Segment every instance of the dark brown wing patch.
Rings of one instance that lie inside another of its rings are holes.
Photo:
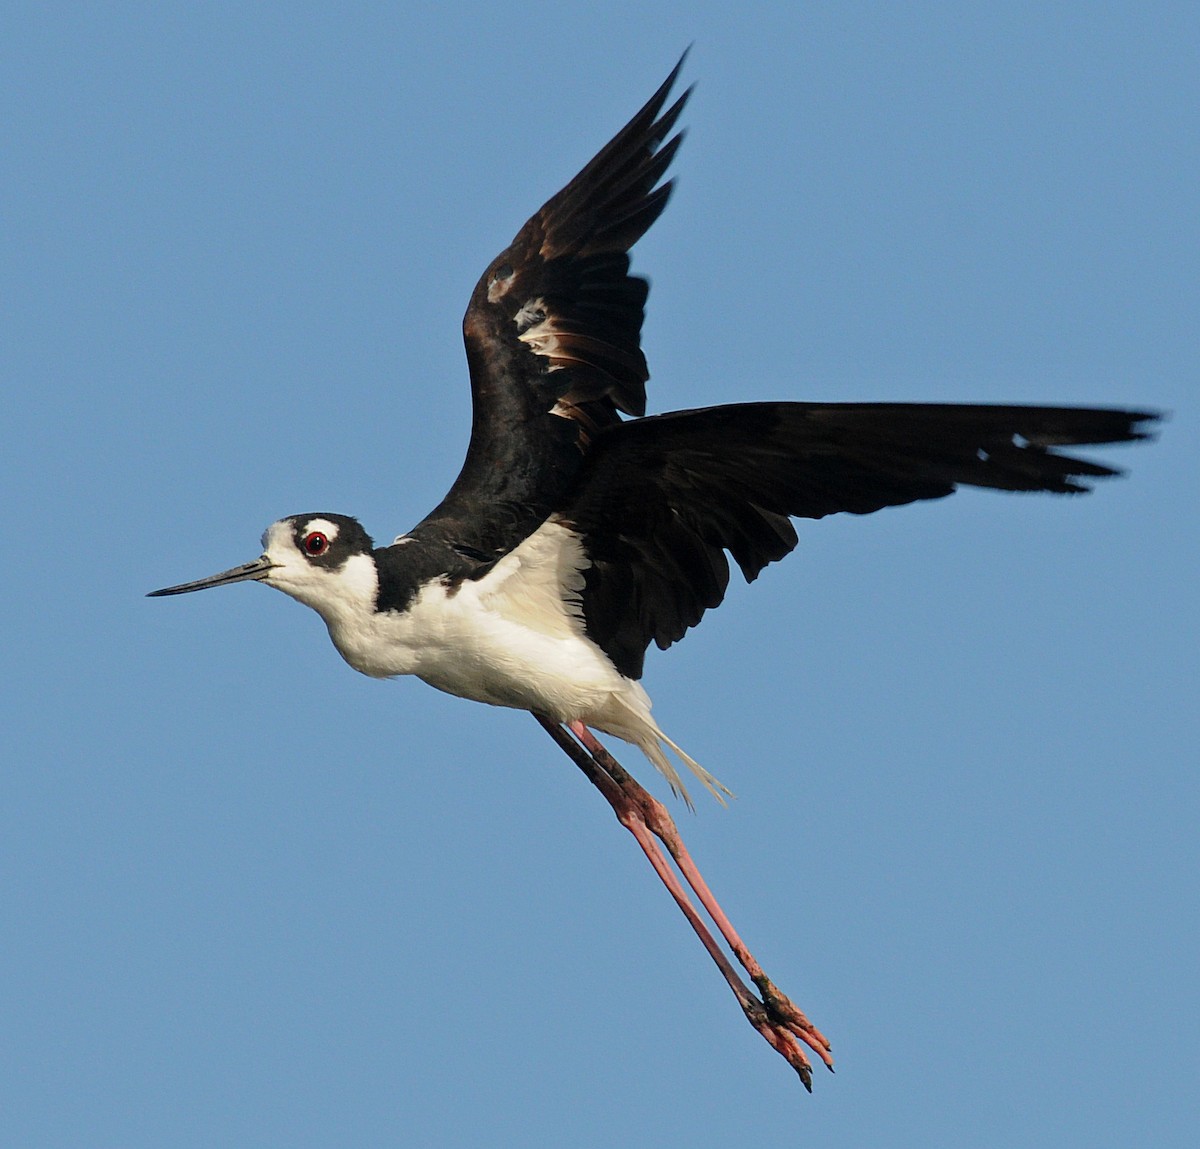
[[[617,410],[634,415],[644,414],[648,370],[639,342],[648,285],[644,279],[629,276],[628,251],[660,215],[670,195],[671,181],[658,186],[681,141],[681,133],[662,144],[676,122],[689,93],[685,92],[663,115],[659,115],[682,64],[682,59],[661,87],[616,137],[561,191],[538,210],[478,283],[463,323],[475,390],[489,393],[497,386],[526,388],[537,400],[537,409],[544,411],[546,401],[580,412],[588,429],[615,421]],[[518,353],[512,356],[496,356],[499,345]]]
[[[413,531],[450,532],[481,552],[498,556],[515,546],[562,504],[582,465],[589,441],[598,431],[621,421],[618,413],[643,414],[648,368],[639,344],[648,284],[629,273],[629,250],[664,210],[672,183],[660,183],[682,137],[668,139],[689,93],[662,110],[683,63],[682,59],[653,97],[571,182],[537,211],[476,284],[463,324],[473,398],[472,434],[464,467],[443,503]]]

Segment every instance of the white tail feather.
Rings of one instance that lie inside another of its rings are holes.
[[[640,683],[625,679],[622,692],[610,695],[609,704],[602,714],[591,714],[588,724],[638,746],[654,766],[667,780],[673,792],[694,810],[694,805],[677,769],[664,752],[664,746],[670,749],[723,806],[727,797],[735,797],[728,788],[663,733],[650,713],[650,700]]]
[[[694,804],[676,768],[667,757],[662,748],[663,743],[680,759],[722,805],[726,805],[726,797],[734,797],[733,793],[710,772],[698,763],[662,732],[657,730],[655,737],[637,740],[639,747],[651,762],[667,780],[674,794],[681,798],[693,810]]]

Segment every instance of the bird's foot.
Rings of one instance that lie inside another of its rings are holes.
[[[805,1087],[812,1092],[812,1063],[803,1047],[808,1046],[832,1072],[833,1064],[828,1040],[767,976],[735,930],[691,858],[668,810],[634,780],[580,721],[569,725],[579,742],[572,740],[558,723],[539,715],[534,716],[609,802],[621,824],[631,832],[730,987],[749,1023],[796,1071]],[[757,990],[758,996],[745,984],[701,918],[658,843],[665,848]]]
[[[763,973],[752,978],[759,991],[761,1000],[752,997],[741,1002],[743,1010],[751,1024],[788,1062],[797,1072],[806,1088],[812,1091],[811,1062],[799,1042],[806,1044],[822,1061],[830,1071],[834,1069],[830,1043],[799,1008]]]

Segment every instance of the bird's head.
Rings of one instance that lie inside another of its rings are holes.
[[[153,591],[151,597],[181,594],[248,580],[265,582],[318,611],[327,620],[343,606],[353,608],[373,604],[378,587],[372,540],[355,518],[331,513],[313,513],[289,516],[274,523],[263,533],[263,553],[258,559],[202,579]]]

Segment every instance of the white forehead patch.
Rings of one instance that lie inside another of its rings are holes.
[[[261,542],[264,552],[268,552],[282,543],[291,544],[292,526],[287,520],[280,520],[271,524],[263,533]]]
[[[273,552],[278,554],[288,550],[293,551],[297,549],[294,537],[296,523],[294,519],[282,519],[270,525],[264,533],[261,541],[264,552]],[[331,543],[338,537],[339,529],[337,524],[321,517],[314,517],[304,522],[301,529],[301,536],[320,531]]]
[[[325,535],[329,542],[333,543],[337,538],[339,529],[338,525],[322,518],[318,517],[308,520],[304,525],[302,533],[306,535],[315,531]]]

